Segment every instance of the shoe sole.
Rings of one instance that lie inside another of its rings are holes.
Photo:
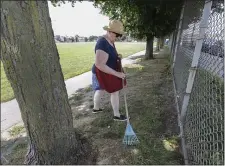
[[[91,112],[94,114],[100,113],[104,111],[99,111],[97,112]]]
[[[124,121],[127,121],[127,119],[124,120],[114,119],[114,121],[122,121],[120,122]]]

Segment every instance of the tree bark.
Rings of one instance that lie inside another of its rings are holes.
[[[154,36],[149,36],[147,37],[146,48],[145,58],[146,60],[150,59],[154,59],[153,54],[153,46]]]
[[[77,164],[79,156],[82,152],[82,146],[73,128],[73,119],[70,105],[68,101],[68,97],[61,68],[59,60],[59,56],[54,39],[54,36],[51,24],[51,20],[49,14],[47,1],[2,1],[1,30],[2,60],[6,75],[13,89],[21,111],[22,118],[26,128],[30,143],[29,149],[26,158],[25,164]]]

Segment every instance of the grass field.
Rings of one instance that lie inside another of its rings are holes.
[[[57,44],[58,49],[60,57],[60,61],[65,80],[78,75],[79,75],[90,70],[94,61],[94,49],[95,43],[64,43],[60,44]],[[118,53],[119,53],[123,54],[123,58],[134,53],[141,51],[145,49],[145,43],[116,43],[116,45]],[[2,61],[1,64],[1,102],[5,102],[10,100],[14,98],[14,94],[11,88],[10,84],[7,79],[3,68]]]

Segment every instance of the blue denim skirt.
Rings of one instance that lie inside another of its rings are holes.
[[[92,89],[96,91],[97,90],[104,90],[100,87],[96,74],[92,73]]]

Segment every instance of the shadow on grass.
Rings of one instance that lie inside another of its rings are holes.
[[[10,139],[1,139],[1,164],[6,165],[23,165],[24,163],[25,156],[27,152],[28,142],[28,138],[25,136],[20,136],[26,134],[26,132],[24,126],[15,126],[9,131]],[[87,164],[88,159],[89,161],[88,165],[89,164],[95,164],[95,162],[97,154],[97,150],[93,148],[91,143],[87,138],[83,137],[79,134],[77,134],[81,141],[85,150],[86,150],[85,156],[85,160],[79,162],[82,164]],[[81,107],[82,100],[92,91],[91,86],[87,86],[87,87],[78,90],[69,98],[69,102],[70,102],[72,108],[74,107],[79,108],[84,111],[84,107]],[[78,119],[83,115],[79,114],[74,118]],[[77,131],[76,131],[78,133],[82,133]]]
[[[153,58],[155,59],[151,59],[149,60],[159,59],[163,59],[165,58],[161,56],[159,57],[157,56],[161,53],[159,52],[154,52],[153,54]],[[129,57],[129,59],[134,60],[143,59],[145,55],[143,54],[144,55],[133,56]]]
[[[4,165],[24,165],[25,156],[26,156],[28,148],[28,137],[26,136],[19,136],[15,138],[7,140],[1,140],[1,164]],[[82,136],[80,133],[75,130],[77,140],[81,142],[79,143],[82,144],[82,149],[83,151],[79,157],[78,165],[92,165],[96,164],[96,160],[98,155],[98,151],[87,138]]]
[[[16,138],[8,140],[1,140],[1,154],[4,158],[1,159],[1,164],[4,165],[23,165],[24,163],[24,158],[27,152],[27,142],[28,138],[26,137],[21,136]]]
[[[92,92],[92,88],[90,84],[89,86],[88,86],[84,88],[78,89],[73,95],[72,93],[72,97],[69,98],[69,103],[70,101],[71,106],[76,106],[80,105],[82,100],[86,97],[88,96],[86,95]],[[89,102],[91,99],[91,95],[88,100]]]
[[[129,59],[134,60],[139,59],[144,57],[144,53],[143,55],[133,56],[129,57]]]

